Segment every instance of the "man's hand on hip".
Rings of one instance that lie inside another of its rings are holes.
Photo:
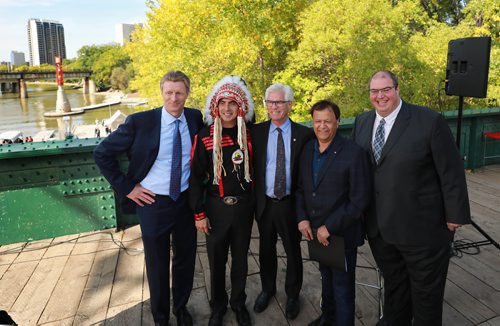
[[[154,198],[156,194],[149,190],[143,187],[139,184],[136,184],[132,191],[126,197],[132,200],[138,205],[142,207],[146,204],[151,204],[155,202]]]

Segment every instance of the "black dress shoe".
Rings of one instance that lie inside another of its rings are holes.
[[[212,313],[209,320],[208,326],[222,326],[223,324],[223,318],[226,311],[226,309],[222,310],[224,311],[212,312]]]
[[[155,326],[168,326],[168,322],[155,322]]]
[[[254,307],[253,308],[254,312],[259,313],[264,311],[267,307],[269,303],[269,302],[273,296],[273,294],[266,292],[264,292],[264,291],[260,293],[255,301]]]
[[[239,326],[250,326],[251,324],[250,316],[248,311],[245,306],[240,306],[242,307],[233,308],[234,313],[235,311],[237,321]]]
[[[181,307],[183,308],[178,309],[176,313],[175,313],[177,320],[177,325],[180,326],[192,326],[193,324],[192,317],[186,307]]]
[[[308,326],[334,326],[335,324],[333,318],[330,318],[322,314],[319,318],[315,320],[308,324]]]
[[[286,318],[291,320],[295,319],[298,315],[300,310],[299,299],[297,298],[289,298],[287,299],[286,312]]]

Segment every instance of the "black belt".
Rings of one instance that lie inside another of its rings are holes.
[[[219,200],[226,205],[231,206],[235,205],[247,199],[249,197],[247,196],[227,196],[221,197],[213,195],[212,196],[212,197],[221,199]]]
[[[276,203],[284,201],[290,198],[291,196],[292,195],[287,195],[281,198],[281,199],[270,197],[266,195],[266,198],[274,203]]]

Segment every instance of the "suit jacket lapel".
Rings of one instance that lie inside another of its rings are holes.
[[[337,156],[340,151],[341,151],[343,146],[344,140],[340,135],[336,135],[333,141],[332,147],[328,149],[327,157],[326,160],[323,164],[320,171],[319,172],[318,179],[316,184],[316,188],[317,188],[326,174],[330,165],[331,165]]]
[[[372,141],[373,129],[376,117],[375,110],[371,110],[373,111],[370,111],[366,119],[366,124],[358,127],[362,130],[360,130],[360,143],[358,143],[370,153],[372,152]],[[374,154],[371,154],[370,157],[371,163],[375,165],[375,161],[373,155]]]
[[[269,120],[265,122],[264,121],[264,126],[261,139],[258,140],[262,142],[262,146],[260,146],[263,152],[259,154],[260,159],[260,163],[263,168],[264,172],[266,168],[267,154],[267,149],[269,134],[270,127],[271,121]]]
[[[254,144],[254,148],[258,147],[259,152],[254,156],[258,158],[258,163],[261,169],[264,173],[263,177],[265,178],[266,167],[267,157],[267,146],[269,139],[269,129],[271,126],[271,121],[269,120],[264,122],[260,131],[258,135],[252,135],[252,139],[260,145],[256,146]]]
[[[307,144],[306,144],[304,148],[303,149],[301,160],[305,158],[308,166],[305,168],[304,175],[304,182],[310,182],[313,187],[314,187],[313,177],[312,172],[312,164],[314,157],[313,158],[314,143],[312,142]]]
[[[150,143],[152,147],[155,151],[156,152],[155,159],[158,152],[159,148],[161,133],[161,128],[162,112],[163,108],[161,107],[154,110],[154,119],[153,124],[152,135],[156,135],[153,138],[151,143]]]
[[[188,126],[189,131],[191,140],[191,143],[193,143],[194,139],[196,126],[194,124],[193,117],[190,113],[188,109],[187,110],[185,107],[184,112]]]
[[[294,167],[296,159],[295,160],[298,145],[297,142],[298,135],[297,134],[297,124],[294,122],[290,120],[291,122],[291,142],[290,146],[291,150],[290,157],[290,172],[291,174],[293,170],[294,172]]]
[[[364,128],[364,137],[363,135],[364,143],[364,147],[369,148],[371,151],[372,147],[372,141],[373,129],[375,121],[376,115],[374,110],[372,111],[371,111],[369,116],[368,119],[368,126],[372,127],[370,128]]]
[[[386,142],[383,147],[379,163],[379,165],[382,163],[385,157],[391,150],[401,137],[401,136],[406,129],[409,123],[411,114],[410,111],[405,102],[403,102],[401,109],[397,116],[393,126]]]

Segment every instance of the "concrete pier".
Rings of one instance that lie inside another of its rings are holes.
[[[19,79],[19,97],[22,98],[28,98],[28,93],[26,83],[27,82],[23,79]]]
[[[56,108],[56,112],[71,112],[71,107],[68,99],[62,85],[59,85],[58,88],[57,93]]]
[[[83,88],[82,90],[83,94],[89,94],[89,77],[84,77],[82,80]]]
[[[88,77],[84,77],[82,80],[83,88],[82,92],[84,93],[82,94],[95,94],[96,92],[96,86],[94,81]]]

